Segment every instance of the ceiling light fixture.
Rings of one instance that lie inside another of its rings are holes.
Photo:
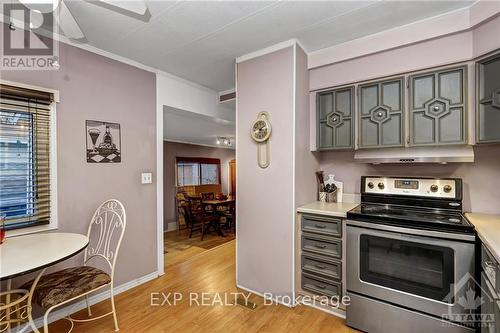
[[[231,146],[231,138],[227,137],[224,137],[218,136],[216,141],[217,145],[220,145]]]

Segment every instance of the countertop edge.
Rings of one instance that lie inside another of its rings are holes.
[[[498,245],[498,242],[494,242],[491,236],[487,236],[484,224],[493,223],[498,223],[500,227],[500,216],[490,215],[491,214],[474,213],[465,213],[466,218],[468,219],[470,223],[474,225],[476,234],[482,243],[489,251],[500,264],[500,248]],[[480,219],[491,219],[492,217],[494,220],[498,219],[498,222],[494,222],[490,221],[486,222],[481,222]],[[497,243],[496,245],[493,243]]]
[[[305,213],[321,215],[337,217],[346,218],[347,214],[346,212],[339,212],[324,210],[313,209],[305,208],[300,208],[300,207],[296,209],[298,213]]]

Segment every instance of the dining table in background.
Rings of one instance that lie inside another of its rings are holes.
[[[31,297],[38,281],[47,268],[72,257],[76,255],[85,249],[90,241],[86,235],[74,233],[36,233],[32,234],[8,238],[0,246],[0,281],[6,281],[7,291],[12,289],[12,279],[30,273],[37,272],[34,282],[30,290],[26,291],[26,302],[27,310],[26,314],[28,323],[21,331],[25,331],[29,325],[34,332],[39,332],[34,323],[31,313]]]
[[[233,196],[228,196],[227,198],[223,199],[204,200],[200,203],[203,207],[210,206],[214,207],[212,211],[215,213],[217,211],[217,207],[229,207],[233,216],[233,220],[234,218],[235,214],[235,208],[236,198]],[[225,236],[221,229],[219,224],[217,228],[217,231],[219,235],[224,237]],[[233,223],[235,223],[234,220]]]

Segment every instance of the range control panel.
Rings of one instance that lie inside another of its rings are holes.
[[[402,178],[380,177],[365,177],[364,193],[371,194],[379,194],[402,195],[427,197],[436,198],[444,198],[453,199],[457,198],[457,180],[453,179],[430,179],[424,178],[420,179],[416,178]]]

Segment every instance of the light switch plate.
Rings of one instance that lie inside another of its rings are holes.
[[[152,173],[142,173],[141,176],[141,183],[144,184],[151,184],[152,182]]]

